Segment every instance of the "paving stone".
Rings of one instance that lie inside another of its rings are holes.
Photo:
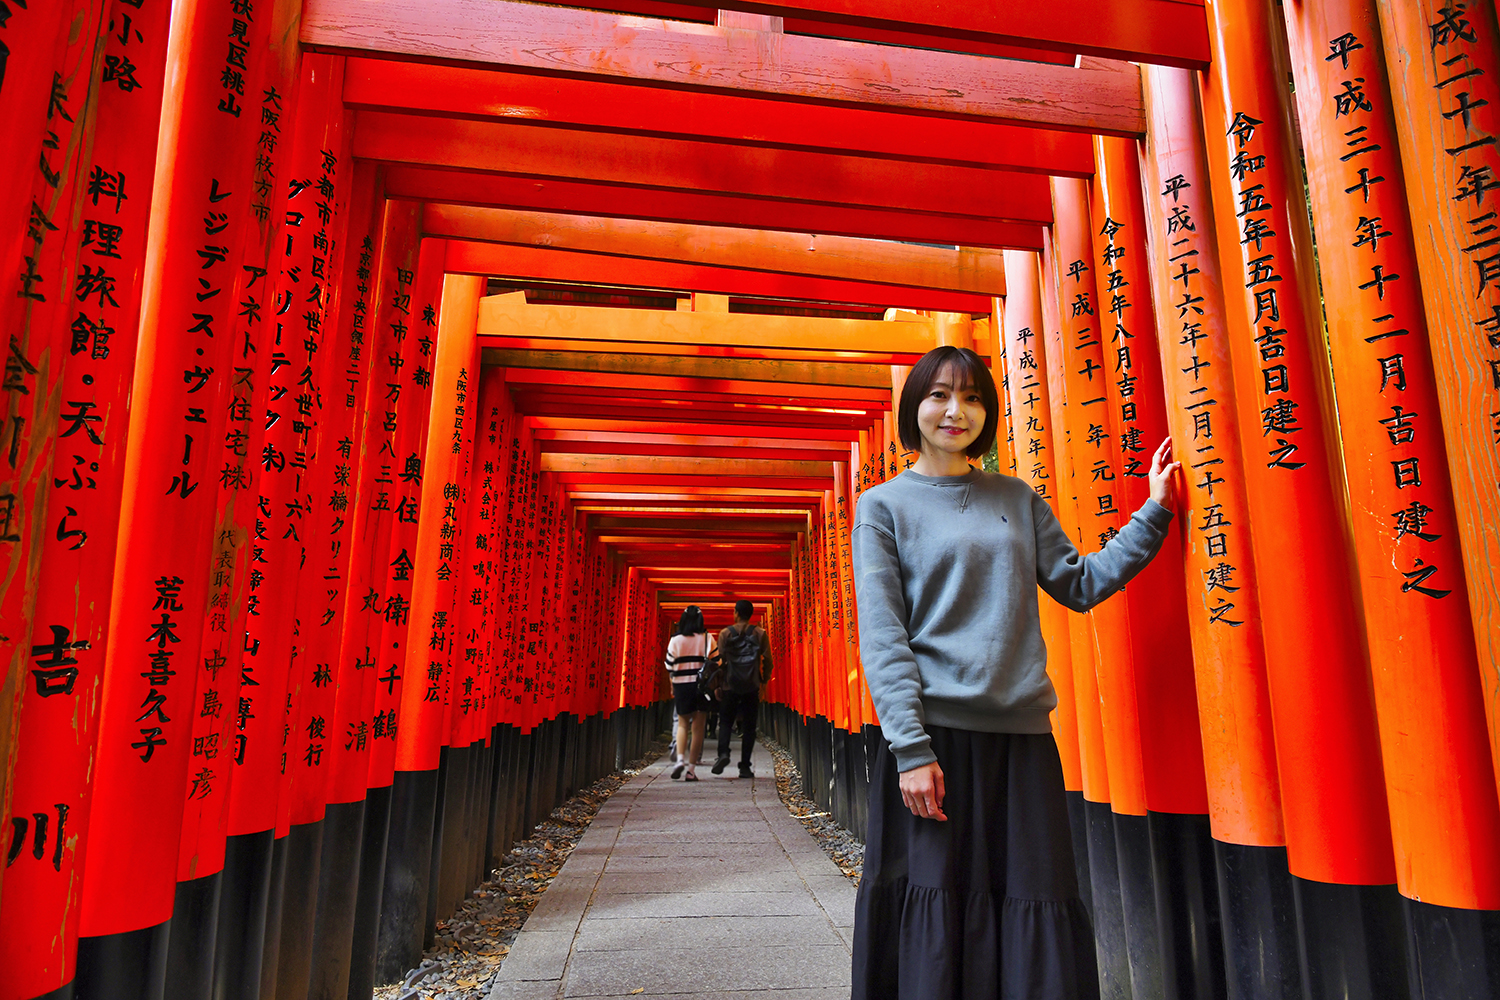
[[[608,872],[599,878],[596,889],[600,893],[643,892],[716,892],[729,893],[779,891],[795,891],[805,884],[795,873],[782,868],[768,868],[763,865],[753,871],[735,871],[712,862],[706,865],[696,865],[674,871],[620,873]]]
[[[497,975],[497,981],[555,981],[561,980],[576,938],[573,931],[547,931],[529,930],[519,936]]]
[[[816,987],[848,987],[850,955],[841,945],[772,950],[762,947],[705,949],[650,948],[640,952],[577,952],[564,980],[565,996],[627,995],[642,987],[647,994],[691,993],[695,991],[771,990]]]
[[[555,980],[548,982],[536,982],[528,981],[520,982],[502,981],[496,982],[491,991],[488,1000],[549,1000],[561,996],[561,982]]]
[[[692,946],[705,949],[744,947],[750,941],[759,946],[777,949],[796,947],[806,944],[835,944],[841,936],[837,928],[831,928],[826,916],[786,916],[768,919],[756,918],[752,928],[744,917],[735,915],[712,917],[662,918],[653,921],[587,920],[580,929],[574,947],[574,952],[597,951],[645,950],[665,946]]]
[[[807,989],[736,991],[730,992],[709,992],[654,994],[648,990],[635,996],[643,997],[649,996],[656,1000],[848,1000],[850,993],[848,986]],[[589,1000],[632,1000],[632,994],[622,996],[596,997]]]
[[[589,919],[634,919],[685,916],[714,916],[735,913],[745,916],[776,916],[819,915],[822,911],[806,889],[800,891],[747,893],[729,901],[720,893],[657,893],[603,894],[596,896],[589,912]]]

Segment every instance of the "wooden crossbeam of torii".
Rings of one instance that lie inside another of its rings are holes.
[[[869,238],[904,240],[974,247],[1042,249],[1038,225],[965,217],[899,211],[880,205],[829,204],[745,196],[713,190],[650,187],[650,177],[633,184],[563,176],[511,175],[460,169],[444,164],[415,166],[391,164],[388,169],[385,186],[387,197],[456,204],[488,206],[599,216]],[[576,172],[576,160],[565,169]],[[410,157],[410,152],[400,151],[394,155]]]
[[[630,355],[530,350],[490,349],[483,354],[483,365],[522,369],[533,368],[561,371],[600,372],[803,384],[852,386],[874,389],[890,389],[890,375],[875,365],[681,355]],[[593,431],[633,430],[635,425],[605,417],[528,419],[534,429]],[[736,433],[746,436],[767,437],[785,436],[784,428],[737,428]],[[845,442],[853,439],[846,433],[828,432],[823,438]]]
[[[684,262],[634,258],[554,248],[449,239],[446,253],[448,273],[485,275],[509,279],[593,284],[626,288],[660,288],[744,297],[970,312],[988,308],[985,298],[966,293],[805,275],[795,275]]]
[[[306,48],[355,54],[376,53],[458,64],[506,66],[594,78],[612,78],[650,85],[758,93],[802,101],[888,108],[920,113],[998,120],[1138,137],[1144,130],[1139,71],[1129,63],[1084,57],[1077,68],[937,51],[643,18],[502,0],[310,0],[303,7],[301,41]],[[1090,4],[1100,12],[1107,4]]]
[[[611,266],[620,257],[715,266],[790,275],[813,276],[896,286],[909,286],[968,293],[981,297],[1005,295],[1003,254],[993,250],[920,246],[896,242],[677,224],[429,203],[423,208],[424,235],[527,247],[541,247],[606,255]]]
[[[356,110],[407,112],[539,126],[847,154],[915,162],[980,167],[1082,177],[1093,173],[1094,161],[1089,135],[997,122],[928,117],[888,111],[780,101],[753,94],[730,94],[643,87],[603,80],[584,80],[503,69],[448,66],[353,57],[347,65],[343,95],[347,105]]]
[[[696,141],[535,128],[498,121],[477,121],[385,112],[359,112],[356,117],[354,155],[383,162],[529,177],[556,177],[612,185],[647,187],[683,191],[714,191],[759,199],[880,208],[911,213],[950,215],[998,222],[1051,223],[1052,209],[1046,178],[1035,174],[970,167],[911,163],[826,153],[701,143]]]
[[[643,343],[758,347],[791,350],[822,350],[922,355],[938,344],[932,321],[901,322],[703,312],[670,312],[651,310],[609,310],[607,323],[599,308],[527,304],[522,293],[506,295],[488,296],[480,301],[478,331],[482,348],[490,338],[544,338],[562,343],[577,343],[580,350],[597,351],[615,340]]]
[[[733,25],[749,14],[778,22],[785,31],[926,47],[955,47],[960,51],[1046,60],[1052,53],[1083,53],[1164,65],[1202,68],[1210,58],[1207,28],[1202,0],[1071,0],[1044,4],[1019,2],[935,4],[921,0],[716,0],[710,5],[685,0],[612,0],[610,9],[648,16]]]

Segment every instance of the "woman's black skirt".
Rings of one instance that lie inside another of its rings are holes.
[[[856,897],[852,1000],[1097,1000],[1099,991],[1093,931],[1079,895],[1060,760],[1052,735],[982,733],[928,726],[927,731],[945,779],[944,822],[917,818],[902,803],[896,759],[882,739],[870,779],[869,820],[862,878]]]

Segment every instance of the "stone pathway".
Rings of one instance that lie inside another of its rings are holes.
[[[671,780],[665,758],[624,784],[605,804],[525,924],[497,976],[489,1000],[546,1000],[587,997],[608,1000],[636,996],[707,1000],[748,1000],[751,996],[785,1000],[848,1000],[855,888],[777,798],[771,757],[757,746],[754,758],[755,780],[738,779],[734,763],[718,778],[702,767],[697,784]]]

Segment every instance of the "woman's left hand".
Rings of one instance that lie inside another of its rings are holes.
[[[1150,495],[1152,500],[1169,510],[1175,510],[1175,479],[1182,463],[1171,460],[1171,438],[1167,437],[1154,453],[1149,474]]]

